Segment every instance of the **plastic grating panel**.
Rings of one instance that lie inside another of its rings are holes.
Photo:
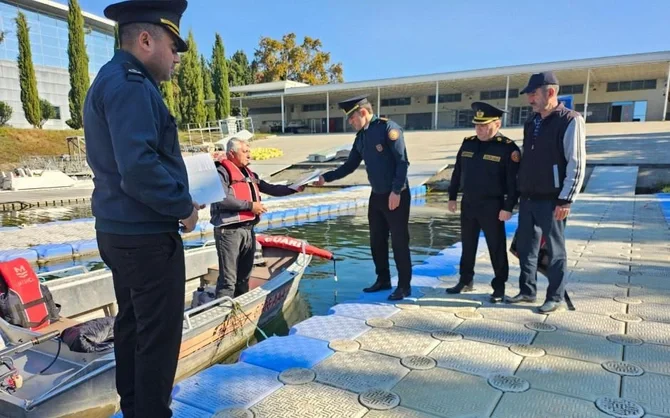
[[[74,253],[81,253],[94,252],[98,251],[98,245],[96,239],[91,239],[87,240],[80,240],[69,243],[72,247]]]
[[[299,335],[290,335],[292,336],[280,337],[274,336],[243,351],[240,356],[240,361],[280,372],[293,368],[311,368],[334,353],[328,346],[328,342]]]
[[[457,270],[456,266],[450,265],[438,265],[425,264],[413,266],[412,273],[418,275],[435,277],[444,276],[451,276],[456,274]]]
[[[351,302],[353,303],[342,303],[330,308],[328,314],[343,316],[365,320],[373,318],[387,318],[401,311],[397,308],[388,304],[374,304]]]
[[[215,365],[177,384],[173,391],[173,398],[180,402],[203,409],[212,414],[224,408],[248,408],[270,395],[282,386],[277,372],[242,362],[230,365]]]
[[[36,251],[39,259],[43,259],[61,257],[72,257],[73,253],[73,247],[69,244],[44,244],[30,248]]]
[[[411,279],[411,285],[416,287],[420,287],[435,288],[443,282],[435,277],[417,275],[413,275]],[[398,281],[398,277],[396,276],[391,279],[392,286],[397,286]]]
[[[170,406],[173,414],[173,418],[211,418],[211,413],[199,408],[177,401],[173,401]]]
[[[341,339],[354,339],[372,328],[366,325],[364,320],[335,315],[328,316],[315,316],[293,326],[290,331],[290,335],[300,335],[327,341],[331,341]]]
[[[36,262],[38,258],[37,250],[29,249],[12,249],[10,250],[0,250],[0,262],[4,262],[19,258],[23,258],[30,262]]]

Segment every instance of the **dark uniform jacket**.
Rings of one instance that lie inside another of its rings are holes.
[[[449,200],[456,200],[458,191],[462,190],[464,194],[470,198],[505,198],[503,206],[504,211],[512,212],[518,200],[517,181],[517,174],[519,165],[520,153],[518,146],[510,139],[499,133],[489,141],[480,141],[477,136],[473,136],[465,138],[457,154],[456,161],[448,191]]]
[[[211,216],[210,223],[215,226],[230,225],[238,213],[244,211],[250,211],[253,206],[253,202],[239,199],[235,197],[231,189],[230,179],[228,173],[224,170],[220,170],[219,173],[222,179],[226,196],[223,201],[214,203],[210,206],[210,214]],[[260,192],[272,196],[278,197],[287,196],[296,193],[297,191],[285,185],[276,185],[268,183],[263,180],[259,180],[258,185]],[[248,223],[255,225],[261,220],[258,215],[254,220]]]
[[[585,174],[586,164],[585,133],[585,121],[579,113],[566,108],[560,103],[557,108],[543,120],[538,113],[524,124],[523,158],[519,171],[519,187],[522,196],[539,199],[556,200],[559,204],[572,203],[581,190]],[[540,124],[536,136],[536,123]]]
[[[112,60],[102,67],[89,89],[84,106],[84,128],[88,163],[94,174],[94,190],[91,201],[97,231],[118,234],[136,234],[170,232],[178,231],[180,219],[187,219],[193,211],[186,170],[179,145],[175,120],[164,103],[156,83],[143,65],[132,54],[118,49]]]
[[[350,153],[346,162],[335,170],[323,174],[325,181],[330,182],[340,179],[352,173],[364,160],[368,178],[373,192],[379,194],[394,192],[399,195],[403,189],[408,187],[407,174],[409,163],[402,130],[398,124],[390,120],[373,116],[367,128],[362,129],[357,133]]]

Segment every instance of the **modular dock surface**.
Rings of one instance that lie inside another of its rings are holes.
[[[385,300],[390,291],[371,294],[332,307],[326,316],[315,316],[292,327],[289,336],[269,338],[243,351],[238,364],[213,366],[177,384],[173,392],[174,417],[426,417],[670,417],[670,279],[670,195],[634,195],[637,167],[596,167],[585,192],[573,206],[566,233],[570,274],[567,287],[577,310],[541,315],[532,310],[543,302],[548,280],[539,276],[537,304],[488,304],[492,274],[484,240],[480,239],[474,292],[461,295],[447,295],[444,289],[456,284],[460,247],[458,243],[414,267],[412,297],[394,305]],[[517,294],[518,262],[510,255],[511,269],[507,295]],[[507,223],[508,245],[517,226],[517,217]],[[371,277],[360,284],[372,283]]]

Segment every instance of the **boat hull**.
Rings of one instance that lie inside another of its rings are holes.
[[[293,302],[306,266],[310,263],[312,256],[305,254],[298,254],[294,262],[284,270],[262,285],[235,299],[237,308],[233,309],[224,305],[213,309],[221,309],[222,315],[211,315],[211,311],[205,311],[201,314],[190,315],[186,311],[180,356],[175,383],[221,361],[245,345],[249,339],[253,337],[257,327],[261,327],[281,313]],[[41,418],[64,417],[71,418],[108,417],[118,410],[119,404],[115,381],[115,362],[113,358],[106,367],[98,369],[97,373],[84,375],[79,381],[75,381],[52,393],[30,406],[20,403],[0,391],[0,417],[23,418]],[[205,321],[206,316],[213,318]]]

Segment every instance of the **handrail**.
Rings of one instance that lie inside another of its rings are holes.
[[[231,302],[231,310],[234,305],[234,300],[229,296],[224,296],[192,309],[188,310],[184,312],[184,319],[187,324],[187,329],[191,330],[192,325],[190,320],[191,316],[197,313],[204,311],[210,307],[218,305],[224,302]]]

